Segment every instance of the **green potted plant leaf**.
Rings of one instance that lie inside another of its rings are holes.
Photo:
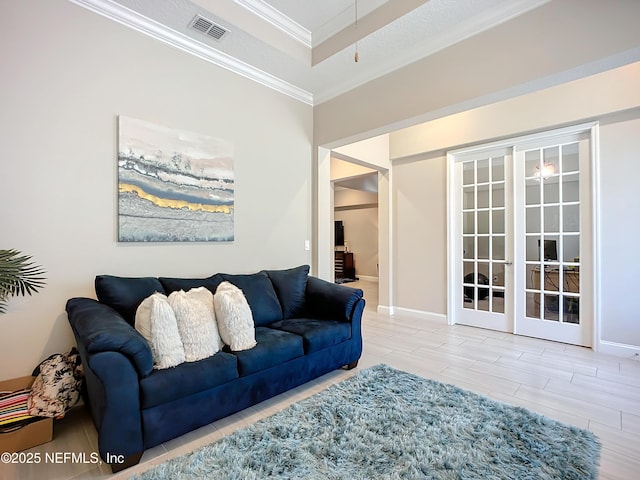
[[[40,266],[33,263],[30,256],[24,254],[14,249],[0,249],[0,314],[5,313],[9,297],[21,295],[31,295],[39,291],[45,284],[44,270]]]

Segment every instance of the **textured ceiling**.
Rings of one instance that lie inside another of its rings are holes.
[[[354,23],[355,19],[355,0],[318,0],[314,1],[304,0],[265,0],[265,2],[306,29],[311,32],[314,45],[328,38]],[[362,18],[385,3],[389,3],[388,0],[358,0],[358,17]]]
[[[266,0],[265,2],[282,13],[312,32],[316,31],[333,20],[337,17],[346,12],[353,21],[354,0],[326,0],[318,1],[290,0]],[[372,11],[371,5],[379,6],[387,0],[359,0],[359,7],[363,13],[365,7]]]
[[[200,56],[312,104],[321,103],[373,79],[402,67],[550,1],[548,0],[358,0],[358,27],[354,26],[356,0],[70,0],[163,40],[166,33],[170,43],[182,48],[183,43],[189,44],[187,51],[195,51]],[[219,41],[190,28],[190,24],[197,13],[230,31]],[[354,59],[356,39],[359,58],[357,64]],[[142,22],[146,28],[137,27]]]

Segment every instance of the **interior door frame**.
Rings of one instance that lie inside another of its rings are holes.
[[[597,349],[601,329],[600,308],[600,288],[599,215],[599,122],[589,122],[568,127],[546,130],[523,136],[517,136],[494,142],[490,142],[447,152],[447,243],[448,247],[447,260],[447,288],[448,292],[447,305],[447,318],[449,326],[456,324],[456,307],[461,300],[460,287],[456,273],[461,259],[457,236],[460,228],[456,197],[458,193],[455,172],[456,160],[465,155],[500,149],[515,149],[519,145],[545,139],[553,140],[554,137],[562,137],[574,134],[588,133],[590,140],[590,153],[589,166],[591,170],[589,190],[590,190],[589,209],[590,221],[590,247],[592,267],[592,278],[585,279],[592,293],[590,309],[593,315],[591,326],[592,348]],[[517,331],[515,320],[516,294],[510,296],[512,304],[509,309],[505,304],[505,312],[513,311],[511,320],[513,329]],[[513,256],[508,261],[514,261]]]

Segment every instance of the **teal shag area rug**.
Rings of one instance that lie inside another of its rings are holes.
[[[581,479],[597,479],[601,444],[591,432],[564,424],[518,407],[509,406],[450,385],[426,379],[379,364],[315,395],[189,454],[168,461],[133,477],[138,480],[177,479],[337,479]]]

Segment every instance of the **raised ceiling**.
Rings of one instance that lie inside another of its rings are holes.
[[[303,0],[70,0],[73,2],[183,50],[254,80],[311,105],[322,103],[382,75],[391,72],[542,5],[550,0],[356,0]],[[228,31],[219,41],[190,27],[197,14]],[[359,62],[353,61],[357,43]]]

